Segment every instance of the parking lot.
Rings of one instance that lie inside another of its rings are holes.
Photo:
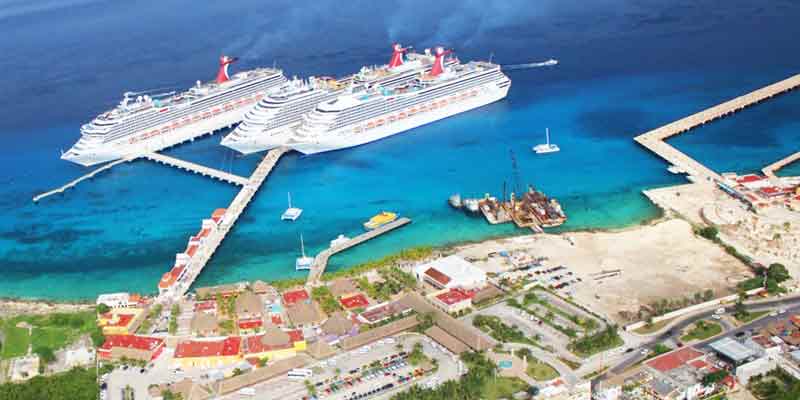
[[[407,334],[377,342],[349,352],[340,354],[304,368],[312,369],[313,374],[308,380],[320,398],[336,400],[386,399],[402,388],[414,384],[430,386],[458,377],[463,369],[458,358],[425,336],[413,334]],[[249,399],[272,399],[291,400],[309,398],[309,392],[303,379],[290,379],[285,375],[254,386],[256,396],[236,392],[223,398],[232,400]],[[415,343],[421,343],[423,347],[423,354],[438,361],[438,370],[434,373],[424,374],[418,366],[411,366],[407,358]]]

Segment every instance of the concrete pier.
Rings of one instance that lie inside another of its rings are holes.
[[[167,165],[172,166],[198,174],[214,178],[226,182],[242,186],[246,185],[248,183],[248,179],[229,173],[187,161],[157,153],[146,153],[141,155],[141,157]]]
[[[696,127],[737,112],[772,97],[794,89],[800,85],[800,73],[788,78],[725,102],[684,118],[637,136],[634,140],[670,163],[686,171],[690,176],[692,180],[714,182],[722,179],[720,175],[663,141],[668,138],[690,130]]]
[[[776,171],[792,163],[800,160],[800,151],[799,151],[773,163],[762,169],[763,174],[771,179],[776,179],[775,171]]]
[[[99,173],[110,169],[119,164],[131,161],[138,157],[130,156],[106,164],[96,169],[91,172],[73,180],[62,186],[53,190],[39,194],[33,197],[33,202],[35,203],[42,199],[57,193],[62,193],[66,190],[75,186],[79,183],[85,180],[93,177]]]
[[[321,277],[324,272],[330,257],[336,254],[356,246],[388,232],[406,225],[412,221],[409,218],[403,217],[350,239],[346,242],[336,246],[327,249],[318,254],[315,259],[308,276],[306,285],[314,286],[318,284]]]
[[[161,303],[168,303],[176,301],[189,290],[192,285],[240,216],[257,192],[279,160],[290,149],[283,147],[270,150],[258,165],[249,179],[245,180],[242,188],[233,199],[219,223],[217,229],[211,232],[199,250],[187,265],[186,275],[176,285],[173,290],[168,291],[158,297],[157,301]]]

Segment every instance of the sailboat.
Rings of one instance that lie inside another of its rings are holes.
[[[294,221],[299,218],[303,211],[301,208],[292,207],[291,194],[287,192],[288,202],[288,207],[282,215],[281,218],[283,220],[289,220]]]
[[[543,154],[548,153],[559,152],[560,148],[555,144],[551,144],[550,141],[549,128],[546,128],[546,144],[541,144],[534,146],[532,150],[538,154]]]
[[[301,257],[296,259],[296,270],[310,270],[314,262],[314,258],[306,256],[304,249],[304,246],[302,234],[300,235],[301,251]]]

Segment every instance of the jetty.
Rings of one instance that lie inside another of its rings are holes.
[[[798,151],[763,168],[762,171],[764,175],[771,179],[777,179],[775,172],[780,169],[790,164],[800,160],[800,151]]]
[[[284,147],[280,147],[269,151],[258,165],[249,179],[242,182],[243,187],[234,198],[221,218],[217,228],[210,233],[199,250],[187,265],[185,275],[177,284],[174,289],[161,294],[157,300],[160,303],[168,303],[176,301],[188,291],[211,258],[216,250],[233,227],[235,223],[251,201],[281,157],[291,149]]]
[[[143,153],[141,157],[160,163],[205,176],[211,177],[222,181],[241,186],[243,186],[247,184],[249,180],[243,177],[194,163],[157,153]]]
[[[35,203],[42,199],[55,194],[62,193],[66,190],[71,188],[83,181],[89,179],[102,172],[110,169],[122,163],[131,161],[137,158],[137,156],[129,156],[124,158],[111,162],[100,167],[67,183],[57,188],[50,191],[39,194],[33,197],[33,202]]]
[[[345,242],[329,248],[323,251],[316,256],[309,272],[306,285],[309,286],[314,286],[318,285],[320,279],[326,268],[330,257],[336,254],[361,244],[381,235],[411,223],[411,219],[402,216],[401,218],[369,231],[350,239]]]
[[[668,138],[683,133],[720,118],[733,114],[746,108],[778,95],[792,90],[800,86],[800,73],[788,78],[756,90],[668,124],[635,137],[635,141],[676,167],[685,171],[689,174],[690,180],[699,181],[717,182],[722,181],[722,176],[665,142]]]

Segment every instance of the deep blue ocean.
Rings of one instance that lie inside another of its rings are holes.
[[[633,143],[632,136],[800,71],[800,3],[793,0],[717,0],[481,1],[340,2],[252,1],[223,2],[159,1],[0,0],[0,237],[0,296],[85,300],[103,292],[125,290],[152,293],[158,280],[213,209],[227,206],[238,188],[144,160],[118,166],[64,194],[33,204],[30,198],[89,171],[59,159],[59,152],[78,140],[80,125],[118,102],[123,91],[189,86],[198,79],[213,79],[220,53],[241,57],[234,70],[276,64],[289,75],[345,75],[363,66],[387,62],[393,40],[421,49],[438,45],[453,47],[462,60],[489,58],[504,65],[559,59],[559,66],[507,72],[514,82],[506,100],[366,146],[313,156],[287,155],[279,164],[200,277],[200,284],[301,276],[293,270],[302,232],[308,253],[318,252],[339,234],[356,235],[365,219],[382,210],[392,210],[415,220],[410,226],[333,258],[331,269],[343,268],[411,246],[448,244],[527,232],[507,226],[493,226],[450,209],[445,202],[451,193],[473,196],[501,192],[504,181],[514,183],[510,151],[517,157],[520,185],[533,184],[561,201],[570,219],[561,230],[616,228],[641,223],[659,214],[640,193],[642,189],[684,182],[666,171],[667,164]],[[719,171],[753,171],[800,148],[800,94],[795,91],[672,140],[673,144]],[[223,133],[166,151],[171,155],[247,176],[261,155],[242,157],[218,145]],[[288,190],[304,214],[295,224],[280,221]],[[535,156],[529,148],[543,141],[547,126],[561,153]],[[800,174],[800,165],[791,165],[784,173]]]

